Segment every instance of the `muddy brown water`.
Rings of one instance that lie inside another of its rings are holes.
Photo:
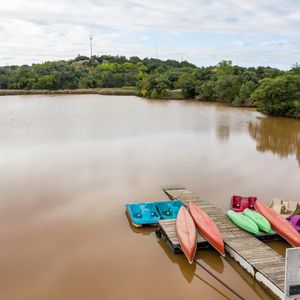
[[[83,95],[78,96],[14,96],[0,97],[0,296],[4,300],[68,299],[235,299],[233,295],[195,265],[188,265],[183,256],[172,254],[165,244],[156,238],[153,228],[138,230],[131,227],[125,214],[124,204],[128,202],[156,201],[166,198],[160,186],[181,184],[221,208],[227,209],[232,194],[255,195],[268,202],[273,196],[299,201],[300,163],[300,120],[268,118],[253,110],[228,107],[216,104],[178,101],[153,101],[132,97]],[[212,271],[247,299],[272,299],[269,294],[231,258],[220,258],[216,252],[208,250],[197,253],[197,257]],[[282,242],[272,242],[271,246],[284,256],[286,245]]]

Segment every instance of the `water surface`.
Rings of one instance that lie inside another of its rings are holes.
[[[232,295],[195,265],[189,266],[182,255],[173,255],[163,242],[156,239],[153,228],[138,230],[131,227],[125,214],[124,204],[128,202],[154,201],[167,198],[161,191],[162,186],[180,184],[197,193],[207,200],[224,209],[228,208],[230,198],[232,194],[255,195],[268,203],[274,196],[290,200],[299,200],[300,164],[300,121],[280,118],[268,118],[253,110],[228,107],[216,104],[178,101],[152,101],[138,98],[90,95],[72,96],[13,96],[0,98],[0,291],[1,299],[11,300],[56,299],[160,299],[233,299]],[[248,299],[272,299],[232,258],[221,259],[215,252],[207,250],[197,254],[206,266]],[[284,256],[286,244],[282,242],[275,242],[270,245]]]

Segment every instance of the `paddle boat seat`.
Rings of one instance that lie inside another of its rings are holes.
[[[231,201],[231,210],[235,211],[236,212],[243,212],[246,208],[254,210],[254,204],[257,199],[256,197],[245,197],[233,195]]]
[[[281,199],[274,198],[270,206],[274,210],[278,213],[280,214],[284,214],[284,210],[281,208],[283,208],[282,201]]]
[[[131,221],[134,226],[139,227],[145,225],[154,225],[158,223],[162,219],[176,219],[179,210],[182,205],[182,200],[177,200],[175,201],[151,202],[144,203],[140,203],[126,204],[125,206],[129,217]]]
[[[276,198],[275,197],[269,206],[278,213],[282,215],[285,218],[300,214],[300,206],[298,202],[292,201],[286,201]]]
[[[134,218],[142,218],[142,211],[139,205],[137,204],[132,204],[131,208],[131,212]]]
[[[294,213],[297,209],[298,209],[299,205],[297,202],[291,201],[283,201],[284,206],[287,208],[287,213],[290,214]]]
[[[141,203],[139,204],[128,204],[126,205],[127,211],[133,224],[138,226],[142,225],[151,224],[156,224],[160,219],[160,217],[156,208],[155,203]]]
[[[152,223],[156,223],[160,218],[158,212],[154,203],[146,203],[144,208],[143,211],[144,217],[149,220],[149,224]]]
[[[158,204],[159,206],[159,208],[163,215],[171,215],[172,211],[172,208],[170,207],[168,203],[162,203],[164,202]]]
[[[177,216],[179,210],[182,205],[182,201],[178,200],[180,201],[173,201],[161,202],[157,203],[157,209],[159,213],[163,219],[175,219]]]
[[[289,222],[290,222],[291,225],[299,232],[300,232],[300,215],[296,215],[296,216],[291,217]]]

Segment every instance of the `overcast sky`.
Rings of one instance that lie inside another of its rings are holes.
[[[93,35],[95,55],[105,54],[147,57],[156,57],[156,45],[159,59],[185,59],[198,65],[213,65],[224,59],[231,60],[236,64],[247,66],[269,65],[287,69],[296,62],[300,62],[300,0],[294,0],[184,0],[70,0],[0,0],[0,65],[23,64],[31,64],[48,60],[67,59],[74,58],[77,54],[89,55],[89,36]]]

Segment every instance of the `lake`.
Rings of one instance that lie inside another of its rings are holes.
[[[229,299],[233,296],[206,273],[194,265],[189,265],[182,255],[174,255],[164,243],[155,237],[154,227],[138,230],[131,227],[125,214],[125,203],[132,202],[155,201],[167,198],[160,187],[170,185],[182,185],[224,210],[228,209],[231,196],[236,194],[257,196],[265,202],[270,202],[273,196],[299,202],[300,162],[300,120],[267,117],[251,109],[234,108],[218,104],[189,101],[154,101],[131,96],[78,95],[74,96],[12,96],[0,98],[0,289],[1,299],[9,300],[58,299],[164,299]],[[268,293],[230,257],[220,258],[215,251],[207,250],[198,253],[197,257],[211,270],[237,291],[248,299],[273,299]],[[270,246],[283,255],[287,245],[283,242],[271,242]]]

